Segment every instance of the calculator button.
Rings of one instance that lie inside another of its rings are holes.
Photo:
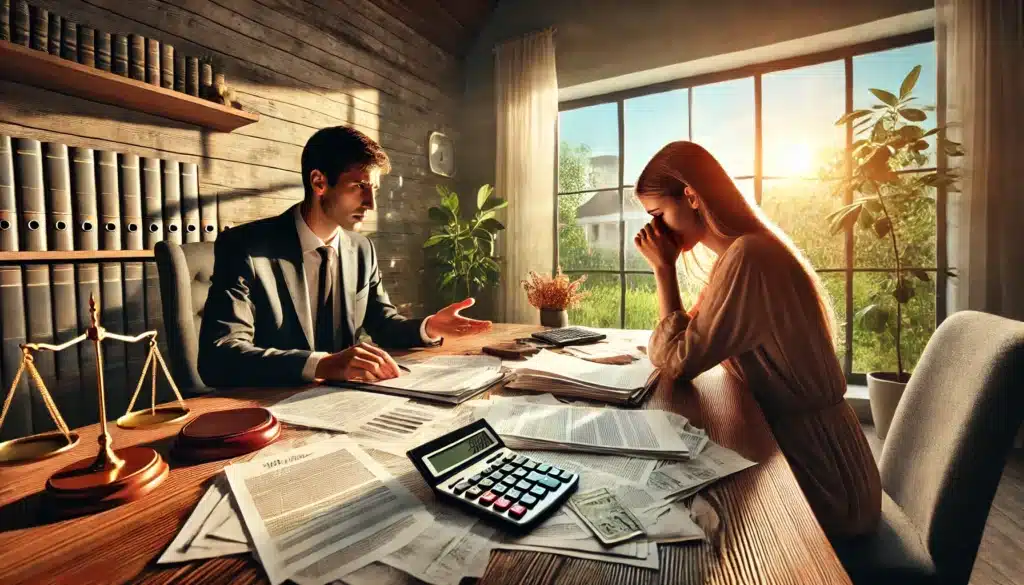
[[[567,482],[571,480],[573,478],[573,474],[567,471],[563,470],[560,476],[559,477],[563,482]]]
[[[510,473],[514,471],[515,471],[516,467],[512,465],[507,464],[502,467],[501,466],[501,471],[505,473]]]
[[[481,488],[486,489],[488,489],[496,484],[495,483],[494,481],[490,479],[482,479],[484,480],[480,480],[478,484]]]
[[[475,484],[481,481],[482,477],[482,475],[480,474],[476,474],[468,478],[468,480],[471,484]]]
[[[503,459],[503,461],[507,463],[512,461],[516,459],[516,455],[511,453],[506,455]]]
[[[501,481],[501,482],[510,486],[514,485],[517,481],[517,478],[511,475],[504,477]]]
[[[509,488],[506,484],[498,484],[491,488],[491,491],[498,494],[504,494]]]
[[[498,468],[492,465],[491,465],[487,467],[481,472],[483,475],[487,475],[492,473]]]
[[[515,501],[519,499],[523,494],[523,492],[517,489],[513,488],[508,490],[508,492],[504,495],[509,499]]]
[[[461,481],[456,484],[452,488],[454,495],[460,495],[464,491],[470,488],[471,484],[465,481]]]
[[[482,505],[487,506],[491,505],[498,497],[498,495],[490,491],[488,491],[482,495],[479,499],[479,503]]]
[[[560,482],[556,479],[550,477],[546,477],[539,480],[538,484],[546,487],[552,490],[556,490],[560,486]]]
[[[501,457],[502,454],[499,452],[487,460],[487,463],[492,463]]]
[[[523,467],[529,470],[532,470],[537,468],[539,464],[538,463],[538,462],[532,460],[528,460],[524,465],[523,463]]]
[[[547,473],[551,468],[551,466],[547,464],[542,464],[537,467],[536,471],[540,473]]]
[[[529,494],[525,494],[520,498],[519,503],[528,508],[532,508],[536,504],[538,500],[535,496]]]
[[[557,477],[562,473],[562,470],[558,468],[555,467],[551,467],[547,472],[549,476],[558,478]]]
[[[524,480],[520,480],[515,486],[516,488],[524,491],[528,491],[532,488],[534,484]]]
[[[505,474],[504,474],[499,471],[500,472],[495,472],[490,475],[489,478],[496,482],[501,481],[505,476]]]
[[[469,499],[474,499],[481,495],[484,491],[480,488],[475,486],[468,489],[465,493],[465,497]]]
[[[525,477],[528,473],[529,472],[525,469],[521,468],[515,470],[512,474],[517,477],[521,477],[519,478]]]
[[[543,478],[545,478],[548,476],[535,472],[530,472],[525,479],[532,482],[536,482]]]
[[[522,518],[525,514],[527,510],[523,505],[519,504],[515,504],[509,509],[508,514],[511,518],[517,519]]]
[[[542,498],[546,495],[547,492],[544,487],[539,485],[535,485],[534,487],[530,489],[530,493],[537,496],[537,497]]]
[[[504,511],[511,507],[513,502],[504,497],[500,497],[495,501],[493,506],[496,510],[500,511]]]
[[[525,463],[530,459],[524,456],[520,456],[515,458],[515,459],[512,464],[519,466],[519,465],[523,465]]]

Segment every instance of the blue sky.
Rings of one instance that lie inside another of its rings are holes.
[[[754,90],[752,77],[634,98],[624,102],[625,184],[632,184],[650,157],[667,142],[688,138],[704,145],[733,176],[752,175],[754,154]],[[766,175],[787,176],[815,174],[823,152],[843,145],[844,131],[832,124],[845,110],[845,74],[842,60],[763,75],[762,83],[764,170]],[[914,65],[921,64],[923,69],[914,92],[918,97],[917,105],[936,105],[936,67],[935,44],[931,42],[854,57],[854,109],[869,107],[878,101],[867,90],[872,87],[898,92],[901,81]],[[560,113],[560,140],[575,144],[588,144],[595,155],[614,155],[618,153],[617,107],[614,102]],[[693,91],[693,137],[688,136],[689,121],[687,111],[688,91]],[[926,126],[934,125],[934,112],[930,112]]]

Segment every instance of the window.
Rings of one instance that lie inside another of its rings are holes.
[[[857,312],[882,298],[893,273],[892,244],[857,230],[831,235],[826,217],[849,197],[836,187],[846,170],[832,163],[848,148],[847,128],[833,125],[846,112],[876,104],[868,88],[895,89],[915,64],[923,68],[914,92],[920,105],[938,106],[937,63],[932,32],[926,31],[810,56],[562,104],[559,120],[557,264],[570,275],[586,274],[590,298],[569,316],[574,324],[605,327],[652,328],[658,314],[653,274],[631,241],[649,218],[633,196],[633,185],[648,160],[669,141],[692,140],[707,148],[723,165],[741,192],[789,235],[815,266],[835,310],[840,358],[851,381],[862,381],[864,372],[896,369],[892,335],[872,333],[858,323]],[[932,189],[932,196],[899,211],[907,220],[902,237],[907,267],[919,268],[914,297],[904,308],[904,362],[911,370],[938,321],[944,317],[945,259],[936,252],[945,246],[945,228],[937,223],[936,209],[943,204],[945,195]],[[920,163],[902,170],[901,175],[908,184],[936,166],[934,136]],[[679,271],[685,306],[692,306],[701,287]]]

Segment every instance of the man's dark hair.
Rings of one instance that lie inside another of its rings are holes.
[[[308,198],[312,193],[310,174],[313,169],[320,170],[325,176],[329,185],[334,187],[340,174],[358,167],[375,167],[387,174],[390,170],[390,160],[378,143],[365,134],[352,128],[343,126],[335,126],[320,129],[309,138],[303,149],[301,160],[302,177],[305,195]]]

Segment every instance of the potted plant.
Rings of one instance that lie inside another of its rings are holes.
[[[463,220],[460,216],[459,195],[440,184],[436,188],[441,199],[440,206],[428,208],[428,216],[435,225],[423,246],[432,256],[432,260],[437,270],[437,286],[443,298],[450,303],[467,297],[497,282],[499,277],[499,266],[494,257],[494,245],[497,232],[506,228],[496,217],[496,212],[508,205],[507,200],[495,197],[493,188],[486,184],[478,189],[474,214],[471,220]]]
[[[586,274],[573,281],[563,274],[559,266],[556,276],[550,277],[530,271],[528,279],[520,282],[527,294],[530,304],[540,310],[540,321],[542,325],[550,327],[565,327],[569,325],[567,310],[576,307],[590,293],[579,291],[580,287],[586,280]]]
[[[901,84],[898,95],[882,89],[869,89],[879,102],[870,109],[857,110],[844,115],[836,123],[837,127],[852,123],[856,140],[839,162],[853,170],[841,183],[842,192],[851,191],[854,200],[828,216],[832,234],[844,232],[856,225],[869,234],[887,242],[895,268],[871,296],[871,302],[854,316],[859,326],[875,334],[894,334],[896,372],[871,372],[867,376],[871,408],[877,435],[883,440],[910,375],[904,368],[903,343],[903,308],[915,298],[916,286],[930,282],[929,274],[921,268],[907,268],[908,261],[921,254],[920,247],[900,240],[901,229],[909,225],[908,219],[920,213],[934,213],[934,197],[929,190],[940,185],[953,189],[958,176],[950,172],[900,173],[900,171],[923,167],[928,162],[929,136],[934,136],[943,153],[950,156],[963,156],[960,144],[944,139],[944,128],[937,127],[926,131],[921,125],[935,107],[916,107],[912,93],[921,71],[920,64],[910,71]]]

